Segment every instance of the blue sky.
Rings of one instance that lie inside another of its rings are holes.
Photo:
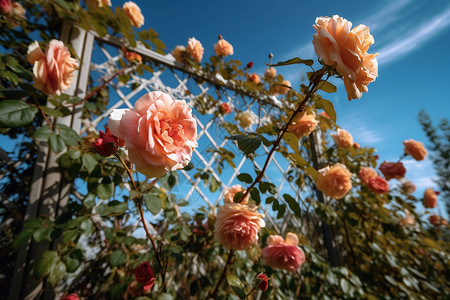
[[[244,64],[250,61],[255,63],[253,71],[262,74],[270,52],[274,53],[274,62],[296,57],[307,58],[316,58],[311,41],[314,31],[312,27],[316,17],[337,14],[352,22],[354,27],[360,24],[368,25],[375,40],[369,52],[379,52],[379,78],[369,85],[369,91],[359,100],[348,101],[343,85],[335,80],[338,89],[337,93],[325,96],[334,103],[338,118],[338,124],[349,131],[362,146],[374,146],[378,151],[381,160],[397,160],[403,151],[402,141],[411,138],[428,143],[417,119],[419,109],[425,109],[437,125],[439,118],[450,118],[450,100],[447,92],[450,76],[447,69],[450,65],[450,4],[447,0],[425,1],[416,0],[382,1],[280,1],[145,1],[134,1],[142,8],[145,19],[145,27],[153,27],[158,33],[170,52],[176,45],[185,45],[191,36],[201,41],[205,49],[205,58],[213,54],[213,48],[219,33],[234,46],[234,54],[232,58],[241,60]],[[434,173],[430,159],[418,163],[408,158],[404,162],[407,169],[406,177],[414,181],[418,188],[416,196],[420,197],[427,186],[436,187],[432,180]],[[298,88],[303,70],[300,66],[278,68],[278,72],[282,74]],[[113,7],[124,2],[112,0]]]

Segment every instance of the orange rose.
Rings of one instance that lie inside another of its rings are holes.
[[[135,63],[141,63],[142,61],[142,57],[138,54],[134,52],[127,51],[125,54],[125,58],[131,63],[137,62]]]
[[[344,197],[352,187],[351,178],[351,174],[348,170],[343,164],[337,163],[330,168],[329,166],[320,170],[319,171],[319,176],[316,182],[317,188],[328,196],[336,199],[340,199]]]
[[[215,231],[214,235],[216,240],[227,249],[241,250],[245,250],[257,243],[260,230],[265,225],[262,214],[258,213],[257,208],[250,208],[249,206],[236,203],[227,203],[219,208],[215,224]]]
[[[275,68],[271,67],[269,69],[268,67],[265,71],[264,78],[265,76],[266,80],[271,80],[275,78],[276,74],[277,73]]]
[[[267,241],[268,246],[263,249],[263,258],[266,264],[271,267],[286,270],[291,272],[295,272],[305,261],[305,257],[304,253],[301,248],[298,247],[298,237],[293,233],[289,232],[286,236],[286,242],[282,237],[278,235],[270,235]]]
[[[314,115],[310,114],[306,114],[306,112],[301,112],[303,113],[297,113],[297,114],[294,118],[292,123],[288,127],[287,131],[292,133],[294,134],[299,138],[301,138],[308,135],[312,132],[313,132],[319,122],[319,121],[316,120]]]
[[[37,40],[28,46],[28,51],[27,58],[28,62],[34,64],[33,69],[33,76],[34,86],[45,94],[50,95],[54,94],[59,95],[71,85],[74,77],[74,73],[78,68],[78,62],[70,56],[69,50],[65,47],[63,42],[56,40],[51,40],[45,51],[45,56],[42,51]]]
[[[404,153],[408,154],[414,158],[415,160],[420,161],[424,160],[426,158],[427,152],[422,142],[419,142],[412,139],[408,140],[403,141],[404,149]]]
[[[379,194],[383,194],[389,192],[389,187],[388,183],[383,177],[377,176],[375,177],[374,177],[369,180],[368,187],[375,193]]]
[[[313,26],[316,32],[313,36],[313,43],[316,54],[323,59],[325,64],[335,67],[338,72],[343,76],[345,86],[349,99],[359,99],[363,92],[367,92],[367,85],[374,80],[378,75],[378,66],[375,57],[379,54],[367,54],[369,46],[373,44],[374,40],[367,26],[361,25],[351,29],[352,23],[341,17],[335,15],[331,18],[327,17],[319,17]]]
[[[214,46],[214,50],[217,56],[221,57],[225,57],[229,55],[233,55],[233,46],[228,42],[225,39],[221,38],[223,39],[219,39],[218,44],[217,42]]]
[[[131,1],[123,3],[123,9],[126,14],[128,17],[132,26],[138,28],[140,28],[143,24],[144,26],[144,17],[141,12],[141,10],[137,4]]]
[[[437,206],[437,196],[435,192],[432,188],[428,188],[424,193],[423,202],[425,208],[433,208]]]
[[[280,84],[275,85],[272,89],[272,94],[285,94],[289,92],[291,85],[290,81],[286,80],[285,80]]]
[[[368,184],[370,179],[375,177],[379,175],[378,174],[373,168],[367,167],[362,167],[359,172],[359,176],[362,182],[366,184]]]
[[[202,45],[199,41],[194,38],[190,38],[188,41],[188,44],[186,48],[187,53],[198,63],[200,63],[202,59],[204,51],[204,49]]]
[[[353,144],[353,138],[351,134],[347,131],[343,129],[337,129],[337,133],[335,134],[331,134],[331,136],[336,144],[340,147],[346,147],[344,148],[351,147]]]
[[[250,82],[252,82],[256,84],[259,84],[260,82],[260,77],[255,73],[252,74],[248,76],[247,75],[247,80]]]
[[[186,48],[183,46],[179,45],[175,47],[171,54],[175,59],[177,61],[183,63],[184,61],[184,55],[186,52]]]
[[[235,195],[239,192],[241,192],[245,193],[246,190],[240,185],[233,185],[233,186],[224,190],[224,196],[223,194],[224,199],[224,203],[234,203],[234,199]],[[242,204],[244,204],[243,205],[248,203],[249,195],[248,195],[239,203]]]
[[[388,162],[384,161],[379,167],[379,169],[383,174],[385,176],[386,180],[389,180],[395,178],[399,179],[405,176],[406,170],[401,162]]]

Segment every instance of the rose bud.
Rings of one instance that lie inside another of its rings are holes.
[[[0,0],[0,13],[3,14],[7,14],[11,11],[12,5],[10,0]]]
[[[229,104],[227,103],[221,103],[220,108],[219,108],[221,113],[226,114],[232,113],[231,112],[231,108]]]
[[[131,63],[142,63],[142,57],[138,54],[134,52],[128,51],[125,54],[125,58]]]
[[[118,138],[113,135],[110,133],[108,128],[105,129],[106,133],[100,130],[100,137],[94,142],[92,144],[96,151],[102,156],[106,157],[110,156],[114,154],[118,151],[119,143]]]
[[[257,281],[257,288],[262,291],[266,291],[268,288],[268,279],[266,275],[262,273],[258,275],[257,278],[256,283]]]
[[[153,268],[151,267],[149,262],[145,262],[141,264],[137,267],[137,268],[133,270],[133,272],[135,276],[136,281],[140,283],[144,286],[144,291],[149,291],[154,284],[155,278],[153,271]]]
[[[247,68],[250,68],[248,69],[252,68],[254,63],[251,61],[247,64]]]
[[[79,298],[77,294],[76,293],[72,293],[66,296],[61,298],[60,300],[79,300]]]

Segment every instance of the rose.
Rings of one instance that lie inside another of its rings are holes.
[[[415,192],[416,188],[416,187],[412,181],[408,180],[405,178],[401,178],[400,181],[402,185],[401,184],[401,189],[407,194],[411,194]]]
[[[246,67],[249,69],[253,67],[254,63],[251,61],[248,63],[247,63]]]
[[[111,134],[108,127],[106,127],[106,133],[100,130],[100,137],[92,144],[96,151],[102,156],[107,157],[112,155],[116,153],[118,149],[119,145],[119,141],[118,138]]]
[[[353,148],[358,149],[360,149],[360,145],[358,143],[354,142],[353,144]]]
[[[383,177],[377,176],[376,177],[370,178],[368,185],[369,188],[375,193],[379,194],[383,194],[389,192],[389,187],[388,183]]]
[[[240,112],[236,117],[239,122],[239,125],[244,129],[249,127],[253,125],[257,120],[257,116],[252,112]]]
[[[373,168],[367,167],[362,167],[359,172],[359,176],[361,180],[364,184],[368,184],[370,179],[374,177],[378,176],[378,174]]]
[[[405,212],[405,217],[400,223],[400,225],[409,226],[410,226],[414,225],[415,221],[414,215],[411,215],[409,211],[409,210],[406,209]]]
[[[204,49],[202,45],[199,41],[194,38],[190,38],[188,41],[188,44],[186,48],[187,53],[198,63],[200,63],[202,59],[204,51]]]
[[[233,55],[233,46],[228,42],[225,39],[221,38],[223,39],[219,39],[218,44],[217,42],[214,46],[214,50],[217,56],[221,57],[225,57],[229,55]]]
[[[292,122],[288,127],[287,131],[292,133],[296,135],[299,139],[310,134],[312,132],[313,132],[319,122],[319,121],[316,120],[314,115],[310,114],[306,114],[306,112],[301,112],[303,113],[298,113],[294,118]]]
[[[275,78],[276,74],[277,73],[275,68],[271,67],[269,69],[268,67],[265,71],[264,78],[265,76],[266,80],[271,80]]]
[[[144,25],[144,17],[141,12],[141,10],[137,4],[131,1],[130,1],[123,3],[123,9],[129,20],[131,25],[134,27],[139,28],[143,25]]]
[[[26,14],[26,10],[25,9],[20,3],[16,2],[12,2],[11,5],[11,9],[7,18],[7,27],[12,29],[17,27],[20,25],[20,21],[22,21],[26,19],[25,14]]]
[[[221,206],[218,212],[215,223],[215,231],[214,235],[216,240],[227,249],[241,250],[245,250],[257,243],[260,229],[265,226],[263,219],[264,216],[258,212],[256,207],[252,208],[246,205],[235,203],[228,203],[222,206]]]
[[[441,225],[441,217],[438,215],[434,214],[429,216],[429,221],[432,225],[437,226]]]
[[[125,58],[131,63],[141,63],[142,61],[142,57],[138,54],[134,52],[128,51],[126,52],[125,53]]]
[[[437,196],[433,189],[431,188],[427,188],[424,193],[423,202],[425,208],[433,208],[437,206]]]
[[[232,203],[234,202],[234,198],[237,193],[241,192],[245,193],[245,189],[240,185],[234,185],[229,188],[226,188],[224,191],[224,196],[223,194],[224,199],[224,203]],[[239,203],[242,204],[246,204],[248,203],[249,195],[248,195]]]
[[[290,81],[286,80],[285,80],[280,83],[282,84],[278,84],[273,87],[271,93],[274,94],[285,94],[289,92],[291,85]]]
[[[78,62],[73,58],[71,58],[69,50],[65,47],[63,42],[56,40],[51,40],[45,51],[45,56],[40,48],[38,42],[36,41],[29,45],[27,57],[28,62],[34,64],[33,69],[33,74],[34,86],[45,94],[50,95],[54,94],[59,95],[71,85],[74,77],[74,71],[78,69]]]
[[[395,178],[401,178],[405,176],[406,170],[401,162],[388,162],[384,161],[379,167],[379,169],[383,174],[385,176],[386,180],[389,180]]]
[[[337,133],[335,134],[331,134],[331,136],[335,143],[340,147],[346,147],[344,148],[351,147],[353,144],[353,138],[351,134],[347,131],[343,129],[337,129]]]
[[[180,45],[179,45],[174,48],[174,49],[171,53],[173,57],[174,57],[176,61],[184,63],[184,55],[186,52],[186,48],[184,46]]]
[[[72,293],[68,295],[61,298],[59,299],[62,300],[79,300],[79,298],[77,294],[76,293]]]
[[[7,14],[11,11],[12,5],[10,0],[0,0],[0,13],[3,14]]]
[[[260,82],[260,77],[255,73],[252,74],[248,76],[247,75],[247,80],[250,82],[252,82],[256,84],[259,84]]]
[[[291,272],[295,272],[305,261],[305,256],[301,248],[298,247],[298,237],[293,233],[289,232],[286,236],[286,242],[282,237],[278,235],[270,235],[267,241],[268,246],[263,249],[263,258],[266,264],[271,267],[286,270]]]
[[[328,196],[337,199],[343,198],[352,187],[351,178],[351,174],[343,164],[337,163],[330,168],[329,166],[320,170],[319,171],[319,175],[316,184],[317,188]]]
[[[352,23],[341,17],[335,15],[331,18],[327,17],[319,17],[313,26],[316,32],[313,36],[313,43],[316,54],[323,59],[325,64],[335,67],[338,72],[343,76],[346,90],[348,94],[348,99],[358,99],[362,96],[362,92],[366,92],[368,84],[376,79],[378,75],[378,67],[376,59],[377,54],[367,54],[369,46],[373,44],[374,40],[367,26],[363,25],[359,25],[351,30]]]
[[[133,271],[136,281],[140,283],[144,286],[144,291],[147,291],[151,289],[151,288],[154,284],[155,278],[153,270],[153,268],[151,267],[149,262],[144,262],[141,264],[135,269]]]
[[[268,279],[266,275],[262,273],[256,277],[256,286],[259,290],[264,291],[266,291],[268,288]]]
[[[330,119],[329,115],[324,111],[323,111],[318,115],[325,118]]]
[[[111,1],[109,0],[86,0],[86,6],[87,4],[88,8],[93,9],[100,7],[107,6],[111,6]]]
[[[123,140],[131,162],[135,164],[138,171],[149,177],[162,177],[168,170],[173,171],[184,167],[188,164],[197,145],[197,124],[190,108],[184,100],[173,100],[169,95],[159,91],[155,91],[144,95],[135,103],[135,107],[131,109],[115,109],[110,116],[108,126],[112,134]]]
[[[424,160],[427,154],[427,151],[424,146],[422,142],[416,141],[412,139],[408,140],[403,141],[404,149],[404,153],[408,154],[418,161]]]
[[[220,106],[220,110],[223,114],[227,114],[231,113],[231,108],[229,104],[227,103],[221,103]]]

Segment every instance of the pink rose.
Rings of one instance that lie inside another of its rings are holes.
[[[343,164],[337,163],[330,168],[329,166],[320,170],[319,171],[319,176],[316,182],[317,188],[328,196],[336,199],[340,199],[344,197],[352,187],[351,178],[351,174],[348,170]]]
[[[235,195],[239,192],[241,192],[245,193],[246,190],[240,185],[234,185],[229,188],[226,188],[224,191],[224,196],[223,194],[224,199],[224,203],[233,203]],[[248,203],[249,195],[248,195],[239,203],[242,204],[244,204],[243,205]]]
[[[179,62],[184,63],[184,55],[186,52],[186,48],[183,46],[179,45],[174,48],[174,49],[171,53],[175,60]]]
[[[367,167],[362,167],[359,172],[359,176],[361,180],[364,184],[368,184],[370,179],[374,177],[378,176],[378,174],[373,168]]]
[[[351,147],[353,144],[353,138],[351,134],[347,131],[343,129],[337,129],[337,133],[335,134],[331,134],[332,139],[333,139],[337,146],[347,148],[347,147]]]
[[[137,268],[133,270],[133,272],[135,276],[136,281],[140,283],[144,286],[144,291],[147,291],[151,289],[151,288],[154,284],[155,278],[153,270],[149,262],[145,262],[141,264],[137,267]]]
[[[428,188],[424,193],[423,203],[425,208],[433,208],[437,206],[437,196],[436,194],[432,188]]]
[[[214,46],[214,50],[217,56],[221,57],[225,57],[229,55],[233,55],[233,46],[228,42],[225,39],[221,38]]]
[[[275,68],[271,67],[265,70],[265,72],[264,76],[266,80],[271,80],[275,78],[276,74],[277,73]]]
[[[298,247],[298,237],[293,233],[288,232],[286,236],[286,242],[282,237],[277,235],[273,235],[269,236],[268,241],[268,246],[263,249],[263,259],[267,265],[273,268],[277,268],[286,270],[291,272],[295,272],[305,261],[305,256],[301,248]]]
[[[369,180],[368,187],[375,193],[379,194],[383,194],[389,192],[389,187],[388,183],[383,177],[377,176],[375,177],[374,177]]]
[[[188,40],[188,44],[186,48],[187,53],[192,57],[195,62],[200,63],[202,59],[204,51],[204,49],[202,45],[199,41],[194,38],[191,38]]]
[[[320,121],[317,121],[314,115],[310,114],[306,114],[306,112],[301,112],[303,113],[296,113],[298,114],[294,117],[293,121],[288,127],[287,131],[292,133],[296,135],[299,139],[310,134],[312,132],[313,132],[319,122]]]
[[[263,219],[264,216],[258,212],[256,207],[252,208],[246,205],[235,203],[227,203],[219,208],[215,223],[215,233],[214,235],[216,240],[227,249],[242,250],[248,249],[258,241],[258,237],[261,227],[265,226]]]
[[[386,180],[389,180],[395,178],[399,179],[405,176],[406,170],[401,162],[383,162],[379,167],[379,169],[383,174],[385,176]]]
[[[407,140],[403,141],[404,147],[404,151],[407,155],[408,154],[418,161],[421,161],[425,159],[427,154],[427,151],[424,146],[422,142],[419,142],[412,139],[409,140]]]
[[[131,25],[134,27],[139,28],[143,25],[144,25],[144,17],[141,12],[141,10],[137,4],[131,1],[123,3],[123,9],[125,13],[128,17]]]
[[[266,291],[268,288],[268,279],[266,275],[262,273],[257,276],[257,288],[262,291]]]
[[[38,42],[36,41],[29,45],[27,57],[28,62],[34,64],[33,69],[33,74],[34,86],[45,94],[50,95],[54,94],[59,95],[71,85],[74,77],[74,71],[78,69],[78,62],[73,58],[71,58],[69,50],[65,47],[63,42],[55,40],[51,40],[45,51],[45,56],[40,48]]]
[[[8,14],[10,11],[12,7],[11,2],[10,0],[0,0],[0,13],[3,14]]]
[[[173,171],[184,167],[188,164],[197,145],[197,125],[190,108],[184,100],[174,100],[166,93],[156,91],[143,95],[135,104],[135,108],[129,109],[115,109],[110,116],[108,126],[112,134],[123,140],[131,162],[135,164],[138,171],[149,177],[162,177],[168,170]]]
[[[313,36],[313,43],[316,54],[323,59],[325,64],[335,67],[338,72],[343,76],[346,90],[348,94],[348,99],[358,99],[362,96],[362,92],[366,92],[368,84],[376,79],[378,75],[378,65],[376,59],[377,54],[367,54],[369,46],[373,44],[374,40],[367,26],[361,25],[351,29],[352,23],[341,17],[335,15],[331,18],[327,17],[319,17],[313,26],[316,32]]]
[[[76,293],[72,293],[68,295],[61,298],[60,300],[79,300],[79,298],[77,294]]]

